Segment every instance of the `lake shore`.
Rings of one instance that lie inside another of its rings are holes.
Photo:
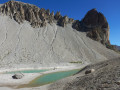
[[[19,86],[25,84],[27,84],[31,81],[39,76],[41,76],[41,75],[55,72],[64,71],[76,69],[79,69],[85,66],[83,65],[78,66],[80,67],[76,66],[70,66],[64,67],[66,66],[56,67],[46,67],[42,68],[44,67],[37,68],[37,70],[42,69],[50,69],[48,71],[37,73],[23,73],[24,75],[22,79],[14,79],[11,77],[15,74],[5,74],[6,70],[7,72],[12,71],[13,72],[14,71],[29,70],[34,70],[34,68],[23,68],[11,70],[12,69],[8,70],[10,69],[5,70],[1,70],[0,73],[0,80],[1,78],[0,83],[0,89],[8,90],[12,89],[11,90],[15,89]],[[46,90],[48,85],[50,84],[46,85],[45,85],[38,87],[29,88],[29,90],[32,89],[30,90],[34,90],[34,88],[38,88],[41,89],[39,88]],[[28,88],[18,88],[21,90],[28,90]]]

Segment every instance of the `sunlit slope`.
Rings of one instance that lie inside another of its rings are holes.
[[[36,67],[49,66],[64,65],[68,65],[71,63],[69,62],[74,62],[81,61],[83,65],[84,64],[105,60],[113,58],[119,57],[119,54],[118,54],[112,50],[107,49],[107,48],[98,42],[94,41],[86,36],[86,34],[73,29],[70,23],[64,27],[61,27],[55,24],[56,23],[48,24],[47,22],[47,25],[43,27],[39,28],[34,28],[28,23],[30,22],[25,21],[21,24],[19,24],[15,21],[7,16],[0,15],[0,67],[8,67],[6,66],[13,67],[19,67],[20,65],[29,67],[33,66]]]

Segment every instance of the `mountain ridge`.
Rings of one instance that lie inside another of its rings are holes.
[[[46,10],[43,8],[40,9],[40,8],[34,5],[21,2],[17,1],[10,1],[4,4],[0,7],[0,12],[4,14],[5,15],[10,16],[10,18],[13,18],[16,22],[20,23],[19,24],[24,22],[25,20],[28,21],[33,28],[37,28],[46,26],[46,23],[50,23],[50,24],[54,22],[55,23],[56,23],[60,26],[65,27],[67,23],[68,24],[72,24],[73,25],[72,27],[77,30],[79,31],[86,32],[88,37],[101,43],[107,47],[107,48],[111,49],[116,50],[115,47],[110,44],[109,37],[109,25],[104,15],[96,10],[97,9],[93,9],[87,12],[87,13],[83,19],[81,21],[72,19],[73,18],[68,18],[68,16],[62,16],[58,11],[54,16],[54,12],[52,10],[51,14],[49,9]]]
[[[108,49],[103,45],[100,43],[102,38],[102,40],[106,43],[107,43],[107,30],[104,34],[103,31],[104,33],[103,27],[98,30],[94,29],[97,27],[89,28],[89,26],[86,27],[86,26],[83,21],[75,21],[71,19],[69,19],[65,16],[66,17],[62,17],[59,12],[56,13],[53,18],[54,18],[53,22],[48,22],[48,21],[52,19],[48,17],[52,16],[49,14],[47,17],[46,10],[44,13],[44,9],[40,9],[36,7],[32,6],[28,4],[19,4],[20,2],[11,1],[2,5],[0,8],[1,13],[0,14],[0,26],[1,24],[0,33],[0,61],[1,59],[0,67],[19,67],[49,67],[49,66],[53,67],[64,66],[76,65],[77,64],[72,64],[69,62],[82,62],[81,65],[85,65],[87,64],[119,57],[119,54],[118,54],[112,50]],[[37,17],[37,15],[35,12],[36,8],[40,10],[40,17],[42,16],[42,14],[46,16],[43,17],[43,21],[40,22],[39,19],[41,19],[42,20],[41,18],[38,19],[38,22],[35,21]],[[100,38],[99,42],[95,42],[98,40],[93,40],[86,35],[91,32],[91,37],[94,37],[96,34],[95,38],[101,37]],[[25,11],[30,13],[26,14],[25,12],[22,16],[20,13],[22,13],[23,9],[22,8],[20,12],[20,5],[26,9]],[[19,23],[15,20],[22,21],[22,20],[24,21]],[[46,19],[47,23],[43,23],[46,22],[44,20]],[[11,3],[13,2],[15,3],[14,5]],[[16,7],[11,7],[12,4],[13,6],[15,6]],[[31,15],[31,18],[27,17]],[[38,27],[32,27],[35,26],[38,25]],[[32,8],[32,11],[29,9],[30,8]],[[69,20],[72,20],[72,21],[69,22]],[[31,25],[33,22],[33,26]],[[102,24],[100,27],[103,26]]]

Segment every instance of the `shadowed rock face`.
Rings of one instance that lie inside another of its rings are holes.
[[[87,36],[94,40],[98,41],[107,46],[110,46],[109,37],[109,26],[107,21],[104,15],[96,10],[97,9],[93,9],[89,11],[88,12],[85,16],[81,21],[75,21],[73,24],[73,28],[77,29],[79,31],[87,32]]]
[[[98,10],[95,9],[93,9],[89,11],[88,12],[85,16],[82,21],[85,25],[92,28],[93,27],[101,26],[99,27],[103,28],[109,28],[108,24],[106,19],[102,13],[96,11]]]
[[[82,23],[84,26],[86,30],[84,31],[87,31],[87,36],[93,39],[94,40],[98,41],[107,46],[110,46],[109,37],[109,26],[107,21],[105,17],[102,13],[96,11],[98,10],[95,9],[93,9],[89,11],[88,12],[81,22],[82,22]]]

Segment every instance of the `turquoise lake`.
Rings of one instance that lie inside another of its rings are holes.
[[[54,82],[61,79],[72,75],[78,72],[80,69],[76,69],[74,70],[64,71],[51,73],[47,74],[45,74],[36,78],[30,82],[30,83],[25,85],[21,85],[19,88],[31,87],[35,87],[40,86]]]

